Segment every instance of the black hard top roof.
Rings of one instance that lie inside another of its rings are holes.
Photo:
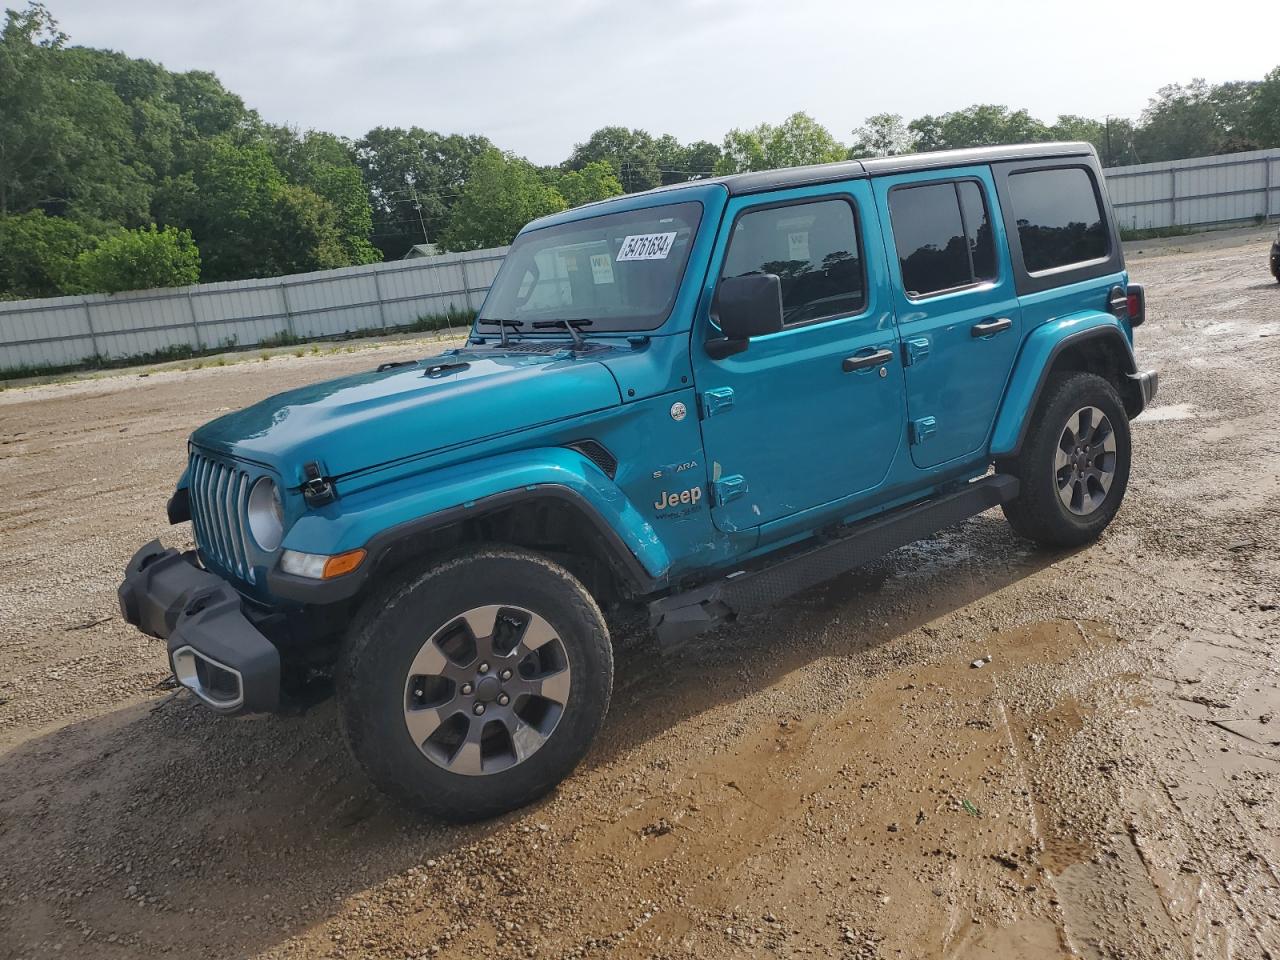
[[[722,184],[732,196],[922,170],[992,163],[1001,161],[1096,155],[1092,145],[1084,142],[1056,142],[985,147],[911,154],[874,159],[856,160],[729,175],[668,185],[648,192],[673,191],[692,185]]]

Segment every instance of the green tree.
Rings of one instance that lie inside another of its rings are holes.
[[[387,259],[398,259],[413,244],[437,239],[446,228],[476,159],[494,146],[487,138],[480,136],[446,135],[416,127],[406,129],[379,127],[370,131],[354,145],[356,158],[368,189],[373,221],[372,241]]]
[[[850,156],[854,158],[865,157],[885,157],[910,152],[914,143],[914,138],[900,114],[880,113],[867,118],[862,125],[853,131],[854,143],[850,150]]]
[[[565,200],[554,188],[544,183],[536,168],[521,158],[492,149],[476,160],[448,228],[442,238],[442,246],[451,251],[478,249],[508,244],[525,224],[532,220],[565,209]]]
[[[580,170],[590,163],[604,161],[611,164],[625,192],[631,193],[650,189],[663,183],[659,165],[658,142],[646,131],[618,126],[608,126],[595,131],[585,143],[576,144],[564,167],[569,170]]]
[[[713,174],[722,156],[722,151],[719,145],[706,141],[695,141],[685,146],[684,151],[685,160],[683,165],[688,175],[683,179],[699,179]]]
[[[159,229],[153,226],[113,234],[100,241],[95,247],[80,254],[75,261],[71,284],[76,292],[96,292],[109,293],[186,285],[200,282],[200,255],[189,231],[170,228]]]
[[[84,226],[67,218],[49,216],[39,209],[22,214],[0,217],[0,293],[22,298],[55,296],[69,291],[76,258],[92,247],[95,239]]]
[[[1144,162],[1172,160],[1252,148],[1257,140],[1251,135],[1252,100],[1257,93],[1253,85],[1227,84],[1212,87],[1198,77],[1186,85],[1172,84],[1162,87],[1144,110],[1136,137],[1138,150]]]
[[[128,111],[110,86],[75,69],[76,61],[66,56],[66,37],[43,5],[35,2],[22,11],[7,10],[0,38],[0,215],[36,209],[138,224],[147,219],[148,188],[132,157]]]
[[[724,138],[722,157],[717,165],[717,173],[728,173],[779,168],[836,161],[847,158],[847,150],[827,129],[803,112],[797,112],[777,126],[765,123],[750,129],[732,129]]]
[[[921,151],[930,151],[1007,144],[1042,142],[1053,138],[1049,127],[1034,118],[1025,110],[1011,111],[1005,105],[976,104],[961,110],[936,116],[928,115],[912,121],[907,128],[916,138],[916,148]]]
[[[271,191],[269,216],[272,229],[262,245],[263,262],[270,267],[264,275],[285,275],[310,271],[330,269],[350,265],[345,235],[336,210],[332,204],[309,188],[294,184],[275,184]]]
[[[696,141],[686,145],[671,135],[664,135],[654,142],[655,152],[661,183],[665,185],[695,180],[712,174],[721,156],[719,145],[706,141]]]
[[[1249,109],[1248,121],[1250,134],[1260,149],[1280,147],[1280,65],[1267,74],[1255,89]]]
[[[301,136],[289,128],[273,128],[275,162],[291,183],[307,188],[331,205],[342,252],[342,266],[381,261],[381,254],[368,239],[373,231],[373,219],[369,194],[356,161],[354,147],[350,142],[328,133],[309,130]]]
[[[586,165],[580,170],[572,170],[558,174],[552,184],[563,198],[569,208],[623,194],[623,188],[615,174],[612,165],[604,161],[595,161]]]
[[[203,274],[208,281],[280,275],[343,266],[351,262],[349,224],[334,204],[311,188],[290,182],[274,161],[269,145],[260,141],[241,145],[222,135],[206,142],[192,172],[166,181],[156,202],[160,222],[190,229],[202,254]]]

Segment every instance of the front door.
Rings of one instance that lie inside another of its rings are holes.
[[[1021,341],[1022,321],[990,168],[980,166],[875,179],[875,191],[895,280],[894,295],[906,366],[907,400],[912,460],[921,469],[984,456],[996,412]]]
[[[859,181],[730,200],[716,248],[692,348],[716,525],[724,531],[741,531],[876,489],[884,480],[905,433],[903,376],[876,214],[868,181]],[[703,349],[700,341],[718,335],[708,311],[717,278],[769,272],[781,277],[785,326],[780,332],[752,339],[744,353],[713,360]]]

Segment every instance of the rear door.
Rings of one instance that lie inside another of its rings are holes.
[[[862,180],[732,199],[727,209],[691,351],[701,407],[703,437],[710,467],[714,522],[723,531],[745,530],[874,489],[882,483],[901,444],[904,428],[902,368],[870,182]],[[719,335],[708,312],[718,278],[754,273],[776,273],[782,281],[785,328],[776,333],[751,339],[746,351],[721,359],[709,357],[700,342]]]
[[[894,280],[894,297],[906,368],[908,431],[913,462],[921,469],[983,457],[994,419],[1020,344],[1022,321],[991,171],[986,165],[877,178],[873,182]]]

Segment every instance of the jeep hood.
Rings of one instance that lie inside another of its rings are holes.
[[[210,422],[193,433],[191,442],[210,451],[260,463],[276,469],[287,485],[299,481],[302,464],[319,460],[328,476],[338,476],[620,405],[620,391],[609,369],[595,360],[513,354],[481,357],[467,354],[447,355],[380,372],[372,371],[285,392]]]

